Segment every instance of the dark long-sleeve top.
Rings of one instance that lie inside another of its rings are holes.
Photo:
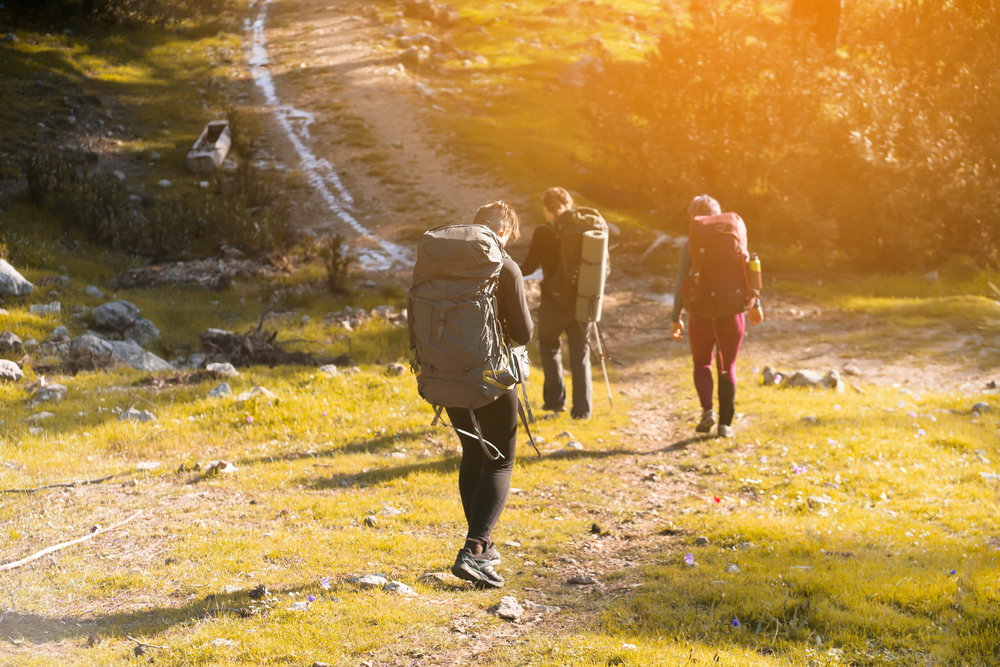
[[[552,296],[546,281],[554,276],[558,269],[559,253],[559,238],[552,226],[547,224],[535,228],[527,257],[520,266],[521,275],[529,275],[533,273],[541,266],[543,273],[543,279],[541,287],[541,292],[543,299],[551,300]]]
[[[521,345],[527,344],[532,337],[534,325],[530,315],[526,299],[522,273],[516,262],[508,256],[505,256],[499,277],[497,292],[497,304],[501,323],[504,333],[514,342]]]
[[[678,271],[674,293],[674,301],[672,321],[676,323],[680,321],[681,312],[683,308],[682,285],[684,280],[689,274],[691,270],[691,264],[689,250],[689,241],[685,240],[680,249],[680,253]]]

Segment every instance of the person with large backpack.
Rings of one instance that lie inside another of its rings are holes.
[[[418,242],[413,284],[407,298],[412,371],[416,374],[419,394],[436,408],[435,424],[444,408],[463,445],[458,487],[468,528],[465,546],[459,551],[452,569],[453,574],[480,587],[501,588],[505,579],[493,568],[502,561],[491,536],[507,500],[514,463],[518,415],[525,419],[515,386],[523,379],[520,357],[513,344],[527,345],[534,329],[526,301],[522,276],[517,264],[503,250],[508,240],[519,238],[519,217],[507,203],[499,200],[480,207],[471,225],[449,225],[427,231]]]
[[[543,194],[542,202],[547,224],[537,227],[534,233],[527,257],[520,267],[522,274],[529,275],[542,267],[541,303],[538,312],[538,340],[544,376],[543,391],[543,410],[561,412],[565,410],[567,395],[562,366],[561,339],[563,333],[567,334],[573,387],[571,416],[576,419],[590,418],[592,409],[593,393],[589,347],[595,333],[594,323],[581,323],[576,316],[578,282],[583,234],[588,231],[608,232],[608,225],[597,210],[577,206],[569,193],[561,187],[552,187]]]
[[[749,255],[745,222],[735,213],[722,213],[719,203],[707,195],[700,195],[693,200],[688,209],[690,220],[688,241],[682,246],[674,302],[672,334],[675,339],[683,336],[682,310],[689,311],[688,336],[694,364],[693,379],[702,409],[701,419],[695,430],[699,433],[709,433],[717,421],[713,407],[713,387],[712,364],[714,355],[718,371],[718,437],[735,438],[732,422],[735,412],[736,378],[736,359],[745,335],[747,315],[752,326],[764,320],[760,298],[761,280],[756,255]]]

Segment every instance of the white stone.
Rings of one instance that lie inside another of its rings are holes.
[[[236,401],[241,403],[253,399],[259,398],[276,399],[277,397],[274,393],[262,386],[255,386],[251,391],[242,393],[236,397]]]
[[[321,366],[318,370],[323,373],[329,376],[336,376],[339,374],[339,370],[337,366],[332,364]]]
[[[582,451],[586,448],[579,442],[574,440],[567,443],[566,449],[576,451]]]
[[[30,398],[37,402],[60,402],[66,395],[68,390],[67,387],[61,384],[54,383],[39,387]]]
[[[385,591],[405,596],[417,596],[416,592],[409,586],[401,582],[395,581],[387,583],[384,587]]]
[[[86,294],[93,297],[102,298],[104,297],[104,292],[95,286],[90,284],[85,290]]]
[[[156,417],[150,412],[146,410],[136,410],[133,406],[128,409],[119,416],[119,421],[126,421],[143,423],[152,421],[156,421]]]
[[[519,620],[523,614],[523,609],[513,596],[504,596],[501,600],[498,606],[497,615],[501,618],[514,621]]]
[[[61,302],[52,302],[48,304],[34,304],[30,306],[29,311],[30,314],[42,315],[49,314],[57,314],[61,313]]]
[[[158,185],[163,188],[169,188],[171,185],[171,181],[167,179],[163,179],[158,182]]]
[[[34,285],[25,279],[16,269],[3,259],[0,259],[0,294],[12,296],[27,296],[33,291]]]
[[[136,465],[136,471],[151,471],[157,469],[161,466],[160,462],[141,462]]]
[[[23,372],[19,366],[15,362],[7,360],[0,359],[0,380],[16,382],[23,378]]]
[[[232,394],[232,390],[229,384],[224,382],[208,392],[208,396],[211,398],[222,398],[228,396]]]
[[[357,582],[358,586],[365,588],[378,588],[380,589],[386,586],[388,582],[384,576],[368,574],[370,575],[364,575],[359,578]]]
[[[24,419],[25,422],[32,423],[37,423],[51,418],[55,416],[53,413],[45,411],[36,413]]]
[[[211,363],[206,366],[206,370],[210,373],[219,377],[235,377],[241,375],[232,364],[227,362],[223,363]]]
[[[123,172],[119,170],[115,170],[114,172],[113,170],[113,175],[121,181],[127,180],[126,179],[126,174]]]

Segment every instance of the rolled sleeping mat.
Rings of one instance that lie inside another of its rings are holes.
[[[581,250],[581,262],[578,280],[576,318],[580,322],[599,322],[601,317],[608,258],[608,233],[600,231],[588,231],[583,234]]]

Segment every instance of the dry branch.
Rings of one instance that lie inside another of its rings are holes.
[[[119,476],[119,473],[92,480],[82,480],[70,482],[57,483],[34,488],[22,489],[8,489],[0,490],[0,493],[33,493],[42,490],[57,488],[71,488],[79,486],[98,484],[109,480]]]
[[[46,548],[21,560],[6,564],[0,566],[0,571],[6,571],[15,569],[49,554],[91,539],[97,536],[115,529],[137,518],[145,510],[139,510],[131,516],[109,527],[100,529],[82,537]]]
[[[150,648],[163,649],[168,649],[169,647],[151,644],[143,642],[131,636],[127,635],[127,639],[133,641],[139,646]]]

